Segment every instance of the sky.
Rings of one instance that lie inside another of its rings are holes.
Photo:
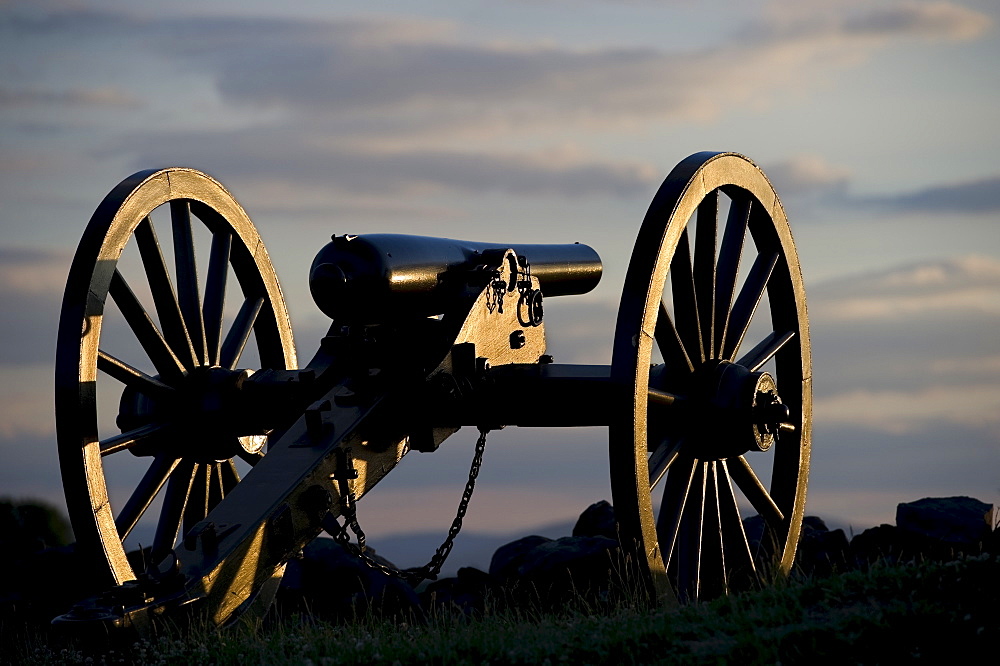
[[[190,165],[219,179],[246,209],[266,244],[288,299],[300,360],[308,360],[328,324],[308,294],[307,266],[331,234],[389,232],[511,242],[583,242],[598,250],[606,267],[602,283],[592,294],[546,301],[549,350],[560,363],[609,363],[618,298],[636,232],[658,184],[681,158],[702,150],[733,150],[751,157],[773,181],[791,222],[807,287],[814,359],[815,413],[814,451],[807,512],[856,531],[894,519],[896,504],[929,496],[969,495],[1000,504],[1000,67],[1000,6],[988,0],[952,2],[593,0],[282,3],[255,1],[0,0],[0,407],[0,494],[62,503],[53,420],[52,372],[61,294],[76,245],[96,204],[123,178],[143,168]],[[471,532],[521,533],[572,519],[591,502],[609,498],[606,431],[509,429],[493,434],[466,526]],[[434,454],[411,455],[359,508],[367,531],[373,536],[446,529],[464,483],[476,433],[463,431]]]

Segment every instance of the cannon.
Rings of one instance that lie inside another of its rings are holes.
[[[244,210],[217,180],[189,168],[140,171],[111,190],[90,219],[69,273],[58,331],[55,402],[59,461],[70,516],[80,551],[108,589],[54,620],[58,623],[149,631],[158,618],[197,613],[219,626],[269,605],[288,560],[324,530],[364,556],[365,543],[355,507],[410,451],[433,452],[463,425],[479,428],[472,472],[449,535],[428,566],[398,573],[417,580],[439,573],[469,501],[488,432],[506,426],[607,426],[609,441],[608,467],[621,546],[630,558],[636,583],[650,601],[703,599],[751,584],[768,568],[787,573],[793,565],[803,517],[810,460],[811,362],[806,302],[799,261],[783,208],[762,170],[736,153],[697,153],[677,164],[658,190],[641,225],[622,290],[610,365],[561,365],[545,352],[545,300],[590,291],[601,278],[601,259],[589,246],[469,242],[398,235],[337,236],[317,254],[308,274],[313,298],[332,324],[309,363],[299,367],[284,299],[266,249]],[[156,517],[152,544],[138,554],[127,555],[123,541],[146,515]],[[748,536],[740,508],[757,512],[768,538]],[[111,502],[108,488],[125,486],[127,500]],[[760,544],[768,544],[769,565],[760,558]]]

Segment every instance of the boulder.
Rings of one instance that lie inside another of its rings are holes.
[[[814,516],[804,516],[798,551],[797,558],[799,566],[803,572],[809,575],[826,575],[845,568],[848,562],[849,544],[845,532],[841,529],[830,530],[821,518]]]
[[[796,568],[807,575],[825,575],[844,567],[848,563],[849,543],[846,535],[842,529],[830,530],[822,519],[816,516],[805,516],[803,520],[795,564]],[[744,519],[743,524],[751,552],[755,554],[758,568],[765,571],[772,562],[772,558],[778,554],[779,545],[775,536],[766,526],[764,519],[758,514]]]
[[[572,531],[572,537],[586,537],[601,536],[616,540],[618,539],[617,523],[613,506],[604,499],[589,506],[580,516]]]
[[[411,586],[399,578],[372,567],[331,539],[317,538],[303,549],[302,556],[289,561],[276,600],[279,612],[286,614],[297,612],[308,614],[327,620],[344,620],[371,613],[410,618],[421,615],[420,600]],[[369,547],[369,554],[387,564],[392,565],[376,555]]]
[[[878,526],[867,529],[852,538],[850,544],[850,553],[853,563],[857,566],[864,566],[881,562],[894,563],[902,560],[904,555],[909,549],[904,543],[905,537],[895,525],[882,524]]]
[[[958,496],[959,497],[927,498],[908,503],[901,503],[897,506],[896,523],[899,528],[935,544],[946,546],[963,551],[978,550],[991,535],[995,513],[994,506],[970,497]]]
[[[479,616],[485,611],[488,598],[496,593],[496,583],[494,577],[488,573],[472,567],[459,568],[456,577],[447,578],[432,582],[419,594],[424,606],[427,610],[435,609],[454,610],[466,616],[472,617]]]
[[[530,535],[516,540],[502,546],[496,550],[491,559],[489,574],[501,580],[508,580],[522,576],[524,563],[532,556],[534,549],[543,544],[550,543],[552,539],[537,535]]]
[[[557,604],[583,597],[593,600],[603,598],[620,583],[621,560],[618,542],[603,536],[583,537],[564,537],[555,540],[534,536],[513,542],[498,549],[491,563],[490,573],[499,579],[514,596],[523,595],[529,600]]]

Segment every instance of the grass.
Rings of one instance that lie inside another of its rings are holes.
[[[985,555],[943,563],[931,562],[903,565],[877,565],[866,570],[804,580],[790,580],[755,591],[671,610],[647,610],[625,603],[597,610],[581,599],[557,612],[497,606],[476,619],[443,612],[418,623],[387,620],[370,613],[350,623],[334,625],[299,616],[270,625],[245,623],[222,631],[192,627],[112,649],[87,652],[71,642],[43,634],[21,638],[3,652],[16,663],[33,664],[340,664],[567,664],[858,663],[961,662],[963,657],[995,653],[1000,643],[1000,557]]]

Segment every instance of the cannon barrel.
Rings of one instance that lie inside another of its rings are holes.
[[[372,324],[418,316],[431,316],[444,313],[454,306],[453,298],[456,281],[448,279],[482,264],[486,253],[511,249],[520,257],[525,257],[545,296],[581,294],[592,290],[600,280],[602,272],[601,260],[595,250],[584,244],[539,244],[517,245],[477,242],[396,234],[352,235],[336,236],[317,254],[310,271],[310,289],[315,302],[325,314],[337,321],[358,321]]]

